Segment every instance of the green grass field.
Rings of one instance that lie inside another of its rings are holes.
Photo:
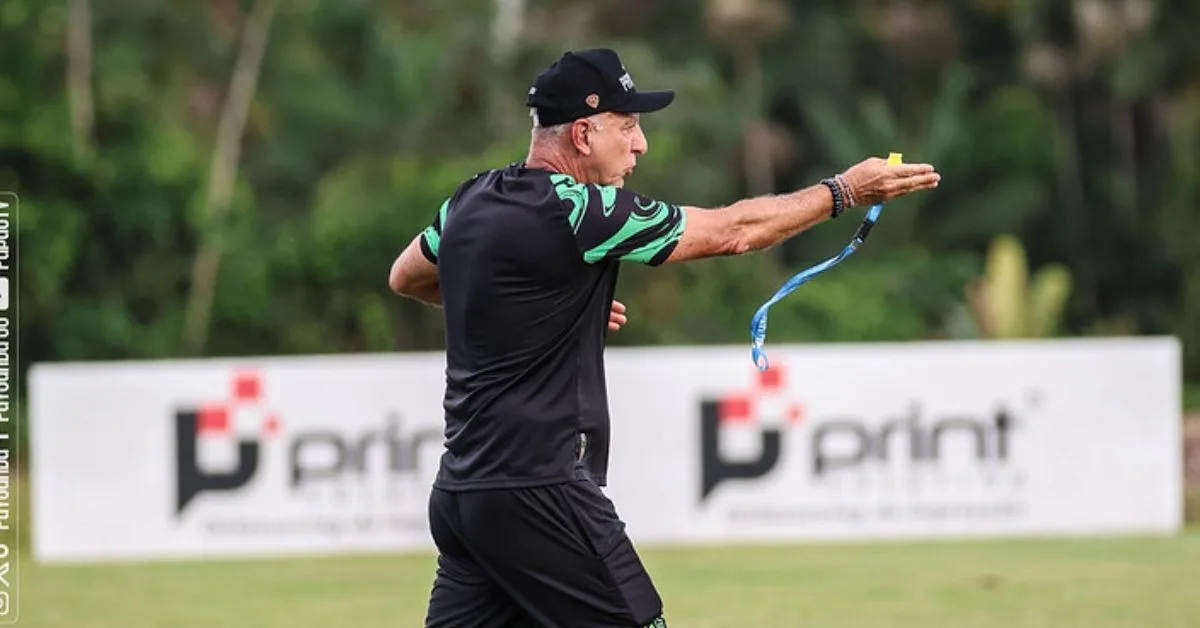
[[[774,626],[860,628],[908,627],[1001,628],[1168,628],[1200,625],[1200,529],[1177,538],[861,544],[645,550],[645,559],[666,599],[668,624],[676,628]],[[433,567],[431,555],[408,555],[74,567],[50,567],[22,562],[19,625],[31,628],[305,628],[420,627]]]

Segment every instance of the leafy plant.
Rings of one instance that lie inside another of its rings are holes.
[[[985,337],[998,339],[1051,337],[1059,332],[1072,286],[1072,275],[1066,267],[1060,264],[1049,264],[1030,275],[1024,247],[1016,237],[1002,234],[994,239],[989,249],[984,273],[968,285],[968,300],[978,332]]]

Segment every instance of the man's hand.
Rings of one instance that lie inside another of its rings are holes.
[[[611,331],[617,331],[627,322],[626,309],[626,305],[614,299],[611,306],[608,328]]]
[[[871,157],[851,167],[842,173],[849,195],[847,202],[852,206],[867,206],[889,201],[895,198],[918,191],[937,187],[941,177],[930,164],[903,164],[889,165],[884,158]]]

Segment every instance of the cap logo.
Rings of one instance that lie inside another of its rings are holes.
[[[599,103],[599,96],[596,94],[591,94],[586,97],[585,101],[588,106],[594,109],[598,107]]]
[[[634,88],[634,84],[632,79],[630,75],[626,72],[619,77],[619,82],[625,91],[629,91]]]

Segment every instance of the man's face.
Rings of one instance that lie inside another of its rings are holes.
[[[636,114],[624,114],[608,112],[597,117],[598,128],[590,123],[589,134],[591,153],[583,158],[593,183],[622,187],[626,177],[632,173],[636,165],[637,156],[646,153],[648,147],[646,138],[640,126],[640,117]]]

